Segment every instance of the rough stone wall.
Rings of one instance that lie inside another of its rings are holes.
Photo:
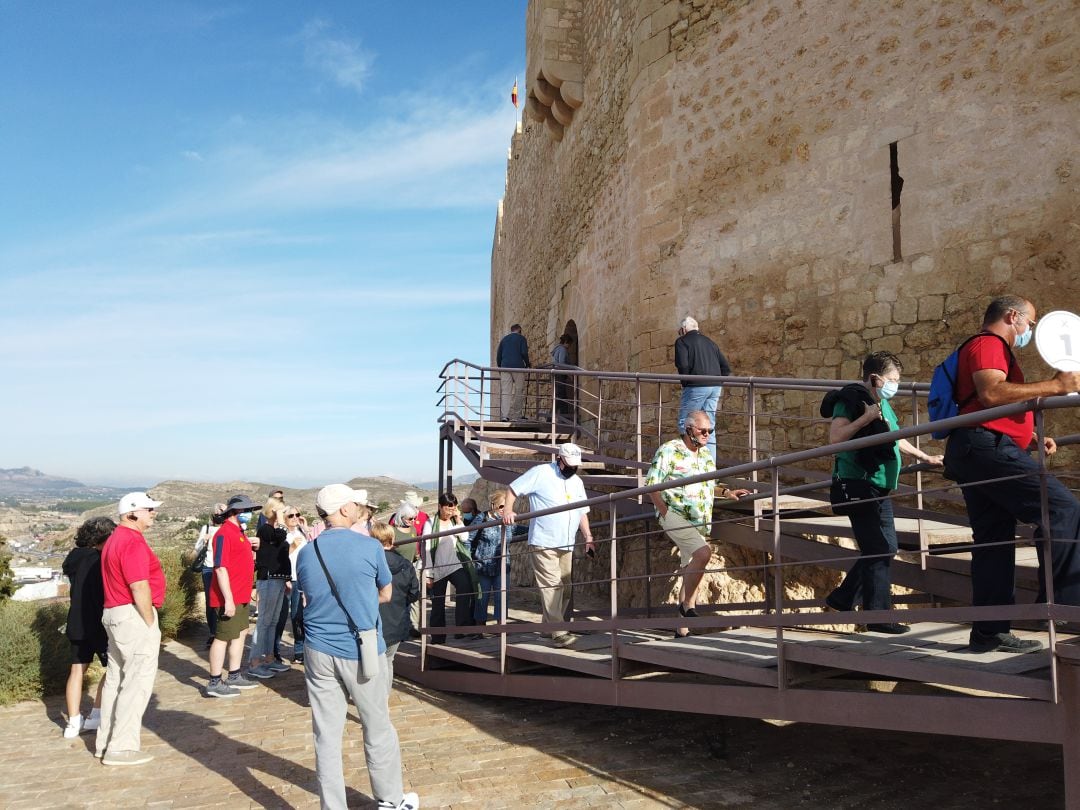
[[[578,20],[583,101],[556,141],[547,125],[527,118],[514,137],[492,255],[492,351],[511,323],[521,322],[538,361],[543,361],[569,318],[578,325],[580,366],[592,369],[673,372],[673,342],[680,317],[691,313],[726,352],[738,375],[856,378],[863,354],[886,348],[902,357],[907,379],[928,381],[934,365],[978,325],[989,297],[1011,291],[1030,297],[1040,313],[1057,308],[1080,310],[1078,201],[1080,4],[1074,0],[557,0],[530,0],[529,49],[543,41],[533,20],[554,4]],[[762,421],[759,448],[768,453],[822,442],[821,427]],[[819,395],[773,394],[771,410],[814,415]],[[891,192],[890,149],[894,142],[903,183],[896,251]],[[1020,355],[1029,380],[1050,374],[1032,349]],[[1080,430],[1059,412],[1049,422],[1058,433]]]
[[[851,377],[863,352],[882,348],[900,352],[910,375],[924,380],[946,347],[974,329],[988,296],[1010,289],[1029,295],[1039,308],[1078,305],[1075,279],[1080,240],[1076,219],[1080,74],[1075,69],[1079,13],[1075,0],[969,2],[804,0],[780,3],[709,0],[580,0],[584,101],[559,143],[529,119],[514,140],[492,262],[492,349],[512,321],[521,321],[534,346],[549,348],[568,318],[578,323],[582,365],[592,368],[671,371],[675,325],[683,314],[692,312],[723,346],[740,373]],[[900,259],[893,260],[889,148],[896,141],[903,186]],[[1029,375],[1045,371],[1028,358]],[[533,11],[555,0],[532,0]]]

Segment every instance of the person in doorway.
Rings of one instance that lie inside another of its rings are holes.
[[[572,376],[564,374],[555,374],[555,405],[557,414],[569,416],[573,413],[572,384]],[[564,334],[560,337],[558,345],[552,351],[552,362],[557,366],[570,366],[570,352],[573,342],[573,337],[568,334]]]

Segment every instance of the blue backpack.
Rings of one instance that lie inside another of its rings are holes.
[[[982,332],[968,338],[941,363],[934,370],[928,395],[927,408],[930,421],[939,421],[959,415],[960,411],[976,397],[975,392],[959,404],[956,400],[956,386],[959,370],[959,354],[968,343],[977,338],[991,335],[994,333]],[[1008,352],[1010,373],[1014,362],[1011,349],[1005,339],[998,335],[992,335],[1002,341]],[[945,439],[950,433],[949,429],[934,430],[931,435],[935,439]]]

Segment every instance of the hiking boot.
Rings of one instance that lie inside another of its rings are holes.
[[[400,802],[396,803],[385,800],[380,800],[376,806],[381,810],[417,810],[420,806],[418,794],[414,792],[404,793]]]
[[[128,750],[114,752],[108,749],[102,758],[102,764],[110,766],[137,765],[146,763],[154,759],[153,755],[138,751]]]
[[[81,714],[77,714],[69,719],[63,733],[64,738],[71,739],[78,737],[83,730],[83,718]]]
[[[291,666],[281,661],[274,661],[261,665],[273,672],[286,672],[291,670]]]
[[[983,633],[973,628],[970,633],[969,642],[969,649],[975,653],[983,653],[995,651],[1018,654],[1033,653],[1045,649],[1040,641],[1032,639],[1021,639],[1010,632],[996,633]]]
[[[236,673],[235,675],[231,674],[226,678],[222,680],[227,686],[237,690],[255,688],[257,683],[247,678],[241,673]]]
[[[215,683],[208,684],[205,691],[206,697],[223,698],[229,698],[236,697],[240,695],[239,689],[228,685],[224,680],[220,680]]]
[[[269,668],[264,664],[248,668],[246,675],[249,678],[253,677],[262,680],[273,678],[277,673]]]

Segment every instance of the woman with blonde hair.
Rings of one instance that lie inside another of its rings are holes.
[[[285,595],[275,635],[275,660],[281,660],[279,650],[280,641],[287,619],[291,618],[293,639],[293,662],[302,665],[304,661],[303,602],[296,575],[296,560],[300,550],[311,540],[305,519],[297,507],[286,505],[283,510],[290,565],[290,579],[287,583]]]
[[[503,526],[497,525],[477,529],[473,533],[471,550],[478,576],[479,594],[476,604],[474,619],[478,625],[486,625],[488,618],[488,604],[493,600],[495,621],[500,620],[503,585],[502,534]],[[501,489],[493,492],[489,499],[490,511],[483,518],[484,522],[496,520],[501,522],[506,499],[506,490]],[[526,535],[529,527],[519,524],[515,524],[507,541],[516,536]]]
[[[255,557],[256,590],[259,608],[255,634],[252,644],[248,675],[262,679],[272,678],[280,672],[287,671],[292,667],[275,659],[273,654],[276,629],[287,584],[291,577],[287,532],[284,522],[284,504],[276,499],[269,499],[263,509],[265,521],[257,530],[259,544]]]

